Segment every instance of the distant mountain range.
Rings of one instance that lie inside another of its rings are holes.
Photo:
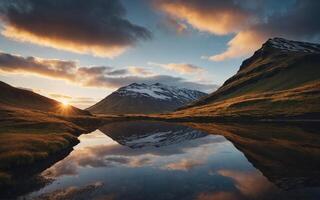
[[[140,84],[134,83],[127,86],[120,88],[96,104],[88,108],[87,110],[93,113],[104,114],[139,114],[160,113],[172,111],[178,108],[207,95],[207,94],[199,91],[175,87],[162,84],[158,83],[149,85],[145,84]]]
[[[320,114],[320,45],[311,43],[287,40],[282,38],[273,38],[264,43],[260,49],[255,52],[253,56],[245,60],[240,67],[239,71],[232,77],[227,80],[219,89],[206,97],[180,109],[181,110],[175,113],[170,117],[182,117],[197,116],[208,117],[263,118],[319,118]]]

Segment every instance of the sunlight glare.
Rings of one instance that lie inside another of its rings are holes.
[[[62,100],[61,102],[64,107],[65,107],[69,106],[69,102],[66,100]]]

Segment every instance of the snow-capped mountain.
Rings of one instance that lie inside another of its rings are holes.
[[[200,98],[206,96],[207,94],[196,90],[192,90],[183,88],[179,88],[158,83],[149,85],[144,83],[140,84],[134,83],[127,86],[120,88],[96,104],[86,109],[93,113],[108,114],[138,114],[157,113],[161,113],[165,112],[172,111],[180,107],[199,99]]]
[[[184,103],[196,100],[201,96],[205,96],[205,93],[199,91],[182,88],[181,89],[179,88],[158,83],[152,85],[148,85],[143,83],[141,84],[134,83],[122,88],[121,88],[115,92],[121,96],[128,96],[137,97],[141,96],[163,100],[169,100],[176,99]]]

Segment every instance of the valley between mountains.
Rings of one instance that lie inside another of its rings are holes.
[[[152,84],[136,83],[120,88],[99,102],[84,110],[71,106],[64,106],[59,102],[29,91],[13,87],[1,81],[0,83],[0,184],[11,184],[12,171],[30,168],[30,173],[44,169],[71,151],[73,146],[80,141],[76,138],[83,133],[87,133],[108,122],[139,119],[148,120],[183,121],[189,122],[220,121],[320,121],[320,44],[315,44],[288,40],[281,38],[273,38],[265,42],[261,48],[256,51],[254,55],[244,61],[235,75],[230,78],[219,88],[215,92],[208,94],[195,90],[174,87],[156,83]],[[37,169],[31,167],[36,163],[40,163]]]

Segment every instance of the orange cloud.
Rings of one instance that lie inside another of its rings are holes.
[[[227,50],[216,55],[202,57],[214,61],[221,61],[233,58],[247,56],[251,54],[261,46],[263,42],[272,37],[285,37],[289,39],[302,40],[318,42],[320,35],[320,25],[319,20],[313,20],[319,15],[320,3],[313,1],[296,1],[293,3],[283,4],[276,6],[271,6],[273,2],[269,1],[240,1],[226,0],[222,1],[202,0],[177,0],[173,1],[169,0],[154,0],[156,8],[166,13],[170,17],[179,20],[180,23],[187,23],[195,29],[217,35],[229,35],[234,34],[234,37],[229,41]]]
[[[234,38],[228,42],[228,46],[227,50],[220,54],[214,55],[209,57],[208,59],[214,61],[222,61],[228,59],[245,56],[247,56],[256,50],[261,47],[261,45],[267,38],[267,37],[263,35],[253,31],[240,31]]]
[[[196,73],[204,72],[204,69],[198,66],[190,64],[184,63],[172,63],[164,64],[149,62],[148,64],[150,65],[162,67],[162,68],[173,71],[183,74],[187,74]]]
[[[198,30],[213,33],[219,35],[223,35],[241,30],[244,26],[249,25],[250,22],[253,21],[252,15],[249,13],[228,5],[225,6],[220,3],[205,1],[207,2],[191,1],[189,0],[185,1],[177,0],[179,1],[159,0],[156,3],[156,7],[161,10],[170,15],[171,17],[179,19],[191,25]]]
[[[69,51],[82,54],[91,54],[102,57],[107,57],[112,58],[117,56],[123,53],[130,45],[124,45],[104,44],[98,45],[100,44],[93,44],[81,42],[76,42],[68,39],[60,38],[59,37],[55,38],[49,36],[43,35],[38,35],[31,32],[8,25],[7,27],[0,33],[6,37],[16,40],[16,41],[27,42],[58,49]]]
[[[217,35],[225,35],[233,33],[237,34],[228,44],[228,49],[224,52],[220,54],[207,57],[202,57],[213,61],[222,61],[226,59],[247,55],[261,45],[261,40],[258,33],[242,31],[259,22],[259,19],[249,10],[244,8],[239,4],[229,1],[222,2],[204,1],[188,0],[184,1],[178,0],[179,1],[158,0],[156,3],[156,7],[167,14],[171,17],[180,20],[180,23],[187,23],[199,31],[208,32]]]

